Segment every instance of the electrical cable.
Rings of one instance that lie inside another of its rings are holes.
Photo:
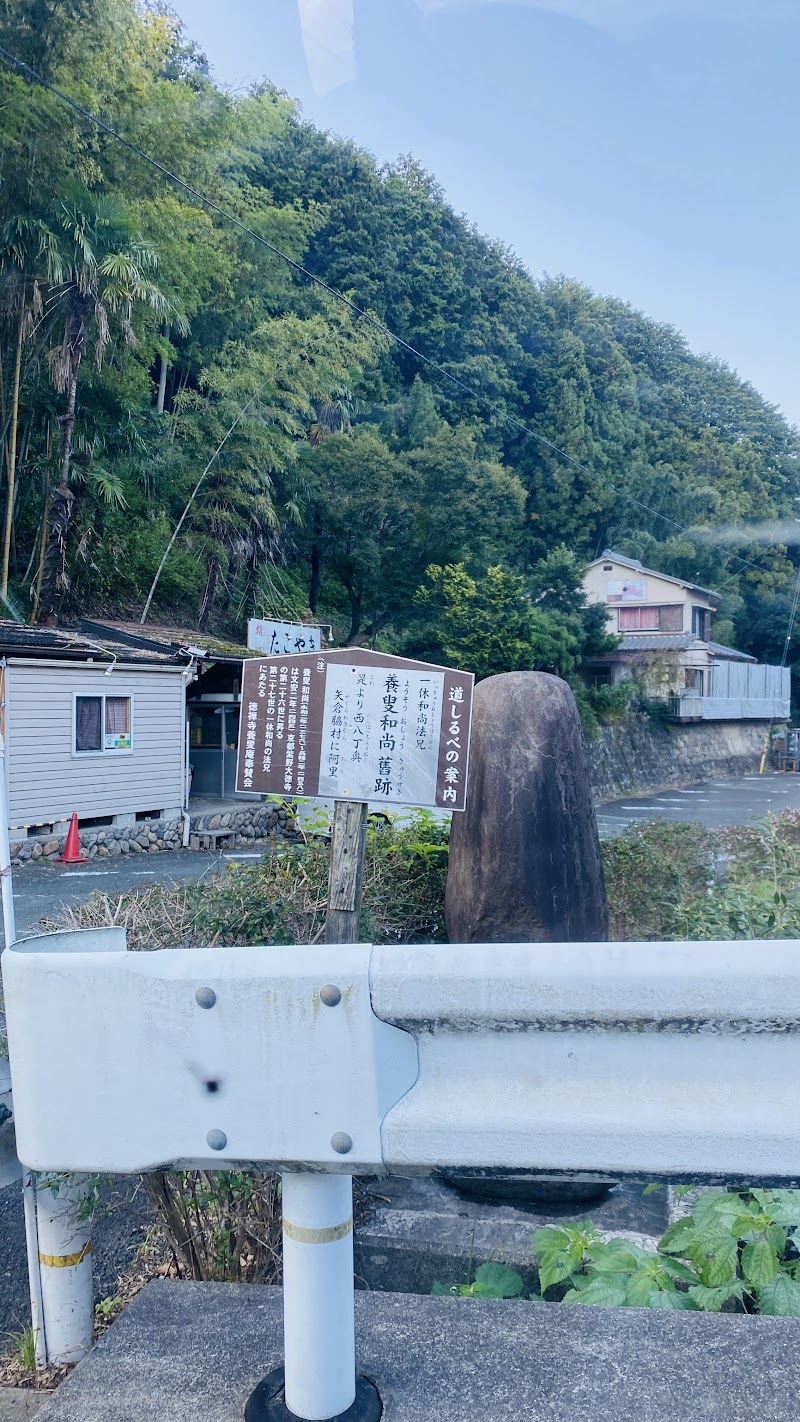
[[[284,252],[225,208],[195,188],[76,100],[67,94],[1,45],[0,57],[35,83],[52,93],[85,119],[151,166],[203,206],[235,227],[283,261],[297,274],[345,305],[358,318],[365,321],[430,370],[446,380],[489,410],[504,423],[537,442],[595,483],[601,482],[600,477],[588,465],[571,455],[534,428],[517,418],[400,336],[378,318]],[[648,505],[629,492],[603,479],[603,486],[614,495],[631,503],[654,519],[658,519],[677,531],[692,536],[691,529]],[[744,567],[763,572],[755,563],[731,552],[730,557]]]
[[[795,584],[793,600],[791,607],[786,636],[780,665],[783,669],[786,664],[795,621],[800,600],[800,571],[798,571],[798,577]]]

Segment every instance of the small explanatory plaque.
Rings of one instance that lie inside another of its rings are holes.
[[[241,727],[237,764],[236,792],[385,802],[462,811],[465,807],[474,674],[361,649],[340,650],[245,660],[243,672]]]

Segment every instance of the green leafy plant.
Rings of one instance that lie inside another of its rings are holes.
[[[455,1297],[510,1299],[522,1297],[524,1285],[520,1274],[501,1263],[487,1262],[477,1268],[474,1281],[461,1284],[447,1285],[435,1281],[431,1291],[433,1295]]]
[[[108,1321],[113,1318],[116,1313],[122,1306],[122,1298],[118,1295],[113,1295],[100,1300],[95,1306],[95,1313],[98,1318],[104,1321]]]
[[[658,1246],[662,1254],[686,1258],[698,1274],[698,1282],[688,1290],[694,1306],[713,1313],[735,1299],[745,1312],[800,1316],[800,1190],[752,1190],[740,1192],[711,1191],[701,1194],[690,1214],[671,1225]]]
[[[749,1190],[734,1192],[714,1190],[701,1193],[690,1213],[671,1224],[654,1253],[623,1239],[607,1239],[588,1222],[537,1229],[530,1238],[539,1274],[539,1290],[532,1299],[576,1305],[631,1306],[709,1312],[731,1309],[752,1314],[800,1317],[800,1190]],[[519,1297],[523,1290],[522,1276],[502,1266],[504,1273],[496,1282],[505,1292],[486,1294],[479,1269],[474,1285],[434,1285],[433,1293],[467,1296]],[[487,1288],[494,1281],[486,1275]]]
[[[556,1287],[563,1302],[573,1304],[630,1305],[677,1308],[691,1306],[685,1303],[686,1295],[678,1293],[678,1282],[696,1282],[696,1275],[681,1263],[644,1250],[624,1240],[614,1239],[608,1241],[587,1222],[576,1225],[541,1229],[533,1232],[532,1245],[538,1261],[540,1297]]]

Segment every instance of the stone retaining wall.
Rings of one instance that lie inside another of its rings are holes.
[[[586,745],[592,785],[597,798],[608,798],[711,779],[734,777],[758,771],[769,723],[750,721],[707,722],[684,726],[637,714],[624,722],[602,727],[599,739]]]
[[[235,832],[224,840],[225,845],[240,846],[249,842],[262,842],[275,838],[293,840],[299,838],[292,806],[279,806],[276,801],[267,804],[207,815],[191,815],[191,833],[231,827]]]
[[[96,829],[79,829],[81,854],[88,859],[180,849],[183,843],[183,821],[155,819],[124,825],[112,825]],[[249,843],[264,844],[276,839],[295,840],[298,836],[291,807],[280,807],[272,803],[208,815],[191,815],[191,831],[195,833],[204,829],[233,828],[234,832],[219,843],[221,847],[238,847]],[[42,835],[11,843],[12,862],[23,862],[43,858],[53,860],[64,852],[67,834],[57,835]]]

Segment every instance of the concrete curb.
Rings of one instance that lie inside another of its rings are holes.
[[[357,1366],[378,1385],[388,1422],[648,1422],[794,1422],[800,1379],[800,1320],[701,1314],[631,1308],[606,1308],[360,1293],[356,1296]],[[38,1413],[41,1422],[239,1422],[245,1402],[255,1385],[282,1360],[282,1296],[275,1287],[152,1282]]]
[[[49,1394],[31,1389],[0,1387],[0,1422],[23,1422],[37,1413]]]

